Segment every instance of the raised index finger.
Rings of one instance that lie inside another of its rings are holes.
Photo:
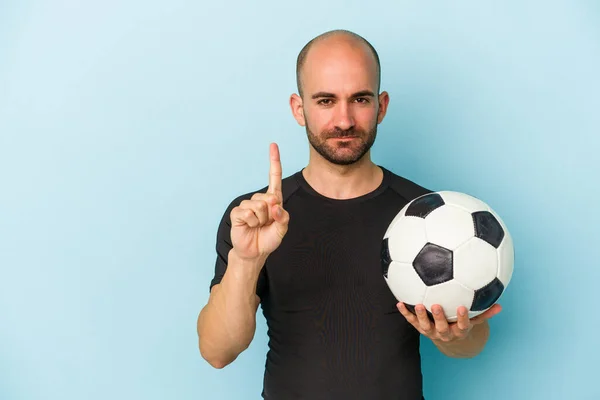
[[[280,159],[280,155],[277,143],[271,143],[270,148],[270,159],[269,182],[268,193],[280,194],[282,190],[282,169]]]

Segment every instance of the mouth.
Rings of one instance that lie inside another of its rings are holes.
[[[348,141],[356,139],[358,139],[358,136],[345,136],[343,137],[335,137],[329,138],[330,140],[341,141]]]

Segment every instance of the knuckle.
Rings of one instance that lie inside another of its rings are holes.
[[[230,213],[230,217],[233,219],[235,217],[240,214],[241,208],[238,206],[237,206],[233,208]]]
[[[268,211],[267,210],[267,204],[263,201],[258,200],[255,204],[256,204],[256,207],[257,211],[264,212]]]
[[[277,195],[272,193],[268,193],[267,195],[266,193],[265,200],[270,204],[276,204],[278,201],[278,197]]]

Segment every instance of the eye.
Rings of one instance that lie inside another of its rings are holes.
[[[317,104],[327,106],[327,105],[331,105],[332,104],[332,100],[330,99],[322,99],[318,101]]]
[[[355,101],[361,104],[366,104],[370,101],[366,98],[364,97],[358,97],[360,98],[356,98]]]

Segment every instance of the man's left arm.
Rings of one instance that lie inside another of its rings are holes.
[[[471,319],[468,318],[468,313],[465,307],[458,307],[457,322],[448,322],[441,307],[437,305],[432,305],[433,322],[429,319],[425,307],[421,304],[415,306],[415,313],[410,312],[401,301],[397,306],[399,310],[407,320],[422,334],[430,339],[443,354],[455,358],[472,358],[479,354],[485,346],[489,338],[490,330],[488,319],[499,313],[502,308],[497,303],[483,313]]]

